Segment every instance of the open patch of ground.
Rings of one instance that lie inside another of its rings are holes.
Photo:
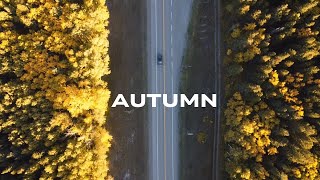
[[[181,80],[181,93],[185,93],[190,97],[194,94],[199,93],[214,94],[214,55],[213,38],[214,34],[213,21],[214,16],[213,11],[213,0],[194,1],[193,11],[188,31],[188,42],[183,61],[183,69]],[[202,108],[187,107],[182,109],[180,115],[181,119],[180,128],[181,126],[180,159],[180,179],[189,180],[199,179],[204,180],[211,179],[212,175],[212,160],[213,136],[214,110],[212,107]]]
[[[145,31],[145,1],[117,0],[109,0],[108,4],[110,11],[110,23],[109,28],[111,33],[109,37],[110,45],[109,53],[111,60],[111,68],[112,74],[108,77],[109,87],[112,93],[110,101],[110,107],[117,94],[122,94],[126,97],[133,93],[140,94],[146,91],[145,52],[144,53]],[[107,127],[114,138],[109,156],[110,166],[110,174],[117,180],[142,180],[147,178],[147,135],[145,129],[145,121],[146,109],[142,108],[138,109],[126,108],[111,108],[108,117]]]

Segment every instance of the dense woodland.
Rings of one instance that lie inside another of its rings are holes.
[[[254,180],[265,179],[303,179],[307,180],[320,179],[320,71],[320,17],[320,0],[314,0],[299,1],[293,0],[275,1],[271,0],[240,0],[227,7],[229,13],[235,16],[226,40],[227,45],[225,61],[226,68],[228,97],[225,111],[226,127],[224,138],[226,145],[225,149],[226,171],[230,179],[250,179]]]
[[[0,0],[0,170],[2,174],[11,174],[24,179],[108,179],[108,166],[107,155],[112,137],[105,129],[106,114],[110,92],[107,88],[107,83],[102,80],[110,72],[108,51],[109,43],[107,39],[109,32],[107,28],[109,15],[104,0]]]

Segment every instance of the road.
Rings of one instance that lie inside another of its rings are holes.
[[[222,105],[221,99],[223,96],[221,89],[221,79],[222,81],[221,72],[221,48],[220,50],[221,44],[221,36],[220,34],[221,30],[220,23],[221,25],[220,18],[221,15],[220,10],[220,0],[213,0],[214,4],[214,44],[215,50],[214,54],[215,54],[214,60],[215,66],[215,83],[214,88],[217,95],[217,106],[215,109],[214,135],[213,152],[212,180],[217,180],[221,179],[220,173],[221,169],[221,159],[222,161],[219,145],[220,147],[221,141],[220,131],[221,125],[221,103]]]
[[[180,69],[181,61],[185,44],[185,40],[190,14],[192,0],[147,0],[148,19],[147,32],[148,76],[148,93],[166,94],[170,97],[173,93],[178,93]],[[166,108],[158,101],[157,107],[151,107],[151,103],[149,102],[149,148],[149,180],[174,180],[178,179],[178,144],[179,146],[178,114],[179,108]],[[163,65],[157,65],[156,59],[157,53],[163,54]]]

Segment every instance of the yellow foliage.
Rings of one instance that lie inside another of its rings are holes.
[[[268,149],[268,155],[274,155],[278,153],[278,152],[277,148],[273,147],[272,147]]]
[[[245,169],[244,172],[241,173],[241,178],[244,179],[249,180],[250,178],[250,176],[251,174],[249,169]]]
[[[250,30],[254,30],[256,28],[256,24],[254,23],[249,23],[244,26],[244,30],[248,30],[246,31]]]
[[[278,152],[275,146],[271,146],[271,139],[270,141],[271,130],[278,122],[275,112],[270,109],[266,103],[261,102],[253,108],[249,106],[244,102],[240,93],[236,92],[231,99],[230,98],[227,104],[227,107],[224,113],[225,114],[227,131],[224,137],[226,143],[234,143],[238,146],[242,148],[237,150],[242,152],[241,155],[233,154],[229,154],[230,157],[234,159],[238,159],[238,163],[251,157],[255,158],[257,162],[263,162],[263,157],[268,151],[268,154],[275,154]],[[232,176],[237,176],[237,174],[244,178],[252,179],[249,171],[245,171],[235,172],[235,170],[228,170]],[[262,112],[266,115],[262,119],[258,113]]]
[[[297,168],[296,168],[292,169],[292,171],[293,175],[297,178],[301,178],[301,173],[299,169]]]
[[[231,37],[234,38],[238,38],[240,36],[241,32],[242,31],[238,28],[235,28],[231,34]]]
[[[242,14],[242,15],[247,13],[250,9],[250,6],[249,5],[245,5],[241,7],[240,10],[240,14]]]
[[[3,21],[10,20],[11,18],[11,17],[7,12],[3,11],[1,11],[0,14],[0,22]]]
[[[248,122],[244,122],[242,125],[242,130],[246,135],[250,135],[250,134],[254,133],[254,126],[256,126],[256,124],[253,120],[253,122],[246,121]]]
[[[225,148],[226,170],[229,175],[230,179],[293,179],[312,180],[319,179],[319,153],[317,148],[319,144],[319,136],[316,132],[319,126],[318,120],[319,116],[319,62],[320,49],[319,42],[319,25],[320,1],[316,0],[304,1],[282,1],[275,2],[244,0],[230,2],[234,8],[239,10],[236,16],[229,12],[232,18],[225,30],[231,30],[226,46],[227,54],[224,59],[224,63],[231,67],[241,66],[243,70],[242,76],[236,77],[228,74],[226,86],[229,91],[225,92],[228,99],[224,112],[225,118],[225,130],[224,139],[226,144]],[[229,97],[230,93],[234,96]]]
[[[197,135],[197,142],[201,144],[205,144],[207,140],[207,134],[203,132],[199,132]]]
[[[276,70],[275,70],[271,72],[270,75],[269,81],[273,86],[277,86],[279,82],[279,76]]]
[[[27,0],[23,1],[0,1],[0,60],[0,75],[10,72],[14,74],[14,78],[4,85],[1,80],[0,92],[3,100],[0,104],[0,111],[10,115],[6,121],[0,120],[0,134],[8,134],[8,152],[0,152],[1,161],[6,163],[3,173],[21,173],[25,179],[32,179],[33,174],[40,175],[39,179],[110,179],[108,172],[107,154],[111,145],[112,136],[105,129],[106,115],[110,93],[106,82],[102,81],[102,76],[110,74],[108,50],[109,46],[108,37],[109,33],[108,26],[109,13],[105,4],[105,0],[85,0],[81,3],[68,1],[44,0]],[[9,150],[22,148],[17,161],[28,161],[30,164],[21,164],[22,168],[14,161],[15,155]],[[21,23],[19,29],[15,26],[17,22]]]

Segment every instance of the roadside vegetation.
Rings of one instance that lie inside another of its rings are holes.
[[[193,3],[187,35],[187,44],[182,62],[180,92],[190,97],[194,94],[200,93],[213,94],[214,84],[214,63],[213,58],[214,48],[212,44],[213,34],[213,9],[212,11],[213,1],[194,1]],[[202,179],[210,179],[212,175],[212,157],[213,135],[214,113],[212,107],[202,108],[196,108],[189,106],[180,109],[180,147],[180,175],[179,179],[187,180]]]
[[[232,1],[225,5],[225,16],[233,17],[225,31],[229,33],[226,39],[226,54],[224,60],[227,78],[226,82],[227,102],[225,110],[225,132],[224,136],[225,146],[225,169],[230,179],[300,179],[311,180],[320,178],[320,142],[320,60],[320,38],[319,34],[320,26],[320,4],[318,0],[299,1],[285,0],[287,1],[255,0],[251,1]]]
[[[109,54],[111,59],[110,68],[112,72],[108,77],[108,87],[112,93],[110,99],[110,106],[118,94],[122,94],[126,97],[130,97],[130,94],[138,94],[147,93],[147,74],[146,41],[147,21],[146,0],[139,1],[113,0],[106,0],[109,4],[110,16],[108,28],[111,32],[108,38],[110,43]],[[109,163],[110,173],[115,180],[131,179],[136,180],[143,180],[148,179],[148,137],[149,120],[147,116],[147,107],[137,108],[132,108],[119,107],[112,108],[108,111],[106,127],[113,137],[113,142],[109,152]]]
[[[108,179],[108,164],[107,155],[112,137],[105,129],[106,115],[110,93],[107,87],[107,83],[101,79],[110,73],[108,51],[109,43],[107,39],[109,32],[107,28],[109,14],[105,4],[105,0],[86,0],[82,1],[60,0],[48,0],[44,1],[24,0],[17,1],[9,0],[0,0],[0,168],[1,174],[8,174],[15,175],[16,179]]]

